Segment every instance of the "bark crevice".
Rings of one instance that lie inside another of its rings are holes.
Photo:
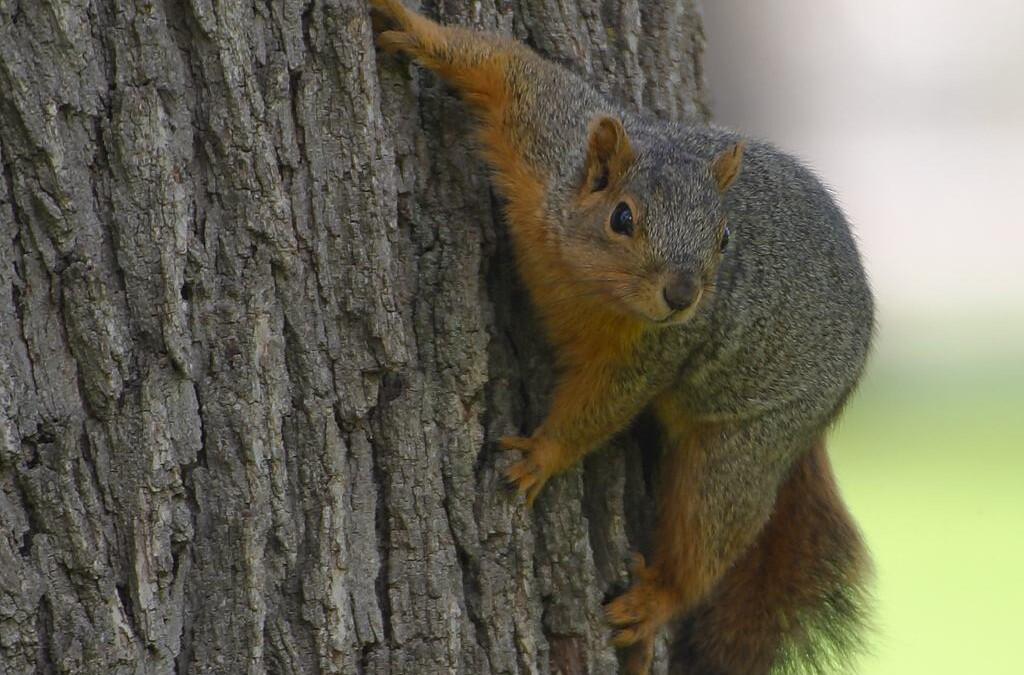
[[[469,673],[616,672],[599,609],[608,586],[625,580],[630,541],[643,527],[643,468],[636,452],[613,448],[552,484],[532,514],[502,489],[501,471],[511,462],[495,445],[502,434],[529,433],[543,416],[552,381],[552,362],[515,274],[510,243],[484,165],[473,156],[471,117],[431,76],[375,50],[364,0],[269,0],[254,4],[170,0],[148,3],[39,1],[0,8],[0,287],[0,548],[0,666],[0,673],[351,673],[464,672]],[[669,117],[705,120],[700,19],[692,0],[638,4],[635,0],[444,4],[445,20],[524,36],[546,55],[586,74],[600,90]]]

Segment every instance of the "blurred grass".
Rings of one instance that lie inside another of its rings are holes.
[[[868,540],[877,566],[877,633],[871,639],[875,652],[860,664],[863,675],[962,674],[1011,675],[1023,672],[1019,644],[1024,592],[1024,338],[1023,321],[1011,325],[1004,321],[954,333],[931,324],[907,325],[898,330],[884,331],[864,382],[831,437],[832,456],[843,493]]]

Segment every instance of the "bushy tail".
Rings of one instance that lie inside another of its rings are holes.
[[[753,548],[729,571],[706,602],[682,623],[675,639],[672,673],[691,675],[835,674],[848,671],[853,658],[862,650],[867,623],[868,587],[872,575],[870,561],[860,534],[840,498],[823,443],[819,443],[800,460],[780,492],[773,515]]]

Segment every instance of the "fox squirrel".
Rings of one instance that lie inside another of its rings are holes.
[[[824,435],[861,375],[873,329],[872,298],[848,224],[824,187],[800,163],[773,148],[722,129],[673,125],[608,101],[582,79],[509,38],[437,24],[392,0],[373,0],[382,49],[407,54],[450,84],[478,117],[478,143],[504,203],[520,273],[557,353],[561,371],[548,417],[530,437],[502,438],[503,447],[523,453],[506,475],[531,504],[548,479],[570,467],[649,407],[664,428],[656,529],[652,560],[636,559],[633,586],[604,608],[629,673],[649,672],[655,635],[669,620],[680,619],[673,657],[687,673],[758,674],[800,668],[833,673],[859,645],[871,566],[859,533],[838,495],[824,447]]]

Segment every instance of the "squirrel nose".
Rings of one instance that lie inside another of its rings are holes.
[[[676,274],[666,282],[663,291],[664,298],[668,306],[673,310],[682,310],[687,308],[695,302],[698,296],[698,285],[692,275],[684,274]]]

